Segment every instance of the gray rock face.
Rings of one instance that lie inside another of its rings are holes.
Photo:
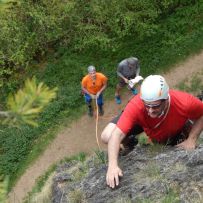
[[[126,156],[122,157],[119,157],[120,166],[123,171],[124,175],[120,180],[119,186],[115,189],[110,189],[106,184],[106,177],[107,166],[104,164],[100,164],[96,163],[96,157],[94,157],[86,163],[78,164],[79,163],[65,164],[58,167],[57,174],[53,181],[53,194],[52,203],[72,203],[77,202],[100,203],[122,203],[137,202],[144,203],[152,202],[157,203],[161,202],[170,203],[203,203],[203,145],[200,145],[198,148],[190,152],[174,148],[155,146],[141,147],[137,146],[133,151]]]

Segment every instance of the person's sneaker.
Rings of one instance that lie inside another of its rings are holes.
[[[93,116],[93,112],[92,107],[88,107],[88,114],[91,118]]]
[[[124,138],[122,145],[123,147],[120,148],[119,155],[121,156],[125,156],[131,152],[132,150],[133,152],[133,150],[138,143],[138,139],[137,139],[136,135],[132,135],[134,134],[130,135]]]
[[[104,112],[103,107],[101,106],[99,106],[99,115],[102,116],[103,116]]]
[[[136,89],[131,89],[132,93],[135,95],[139,94],[138,93]]]
[[[197,98],[203,102],[203,89],[199,95],[197,95]]]
[[[129,147],[125,146],[124,148],[120,148],[119,153],[120,156],[125,156],[129,154],[129,153],[133,151],[134,147]]]
[[[121,100],[120,96],[115,96],[115,100],[117,104],[121,104]]]

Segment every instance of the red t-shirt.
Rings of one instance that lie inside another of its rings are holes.
[[[150,138],[159,142],[164,142],[169,138],[175,136],[180,133],[185,123],[188,119],[195,120],[203,115],[203,103],[199,100],[193,96],[187,93],[174,90],[169,90],[170,100],[170,107],[167,115],[163,121],[161,121],[164,117],[164,115],[159,118],[153,118],[149,117],[145,108],[143,102],[140,98],[140,95],[136,95],[127,105],[118,122],[117,121],[117,125],[121,131],[126,135],[135,124],[141,125],[145,132]],[[160,121],[162,123],[156,128],[154,128]]]

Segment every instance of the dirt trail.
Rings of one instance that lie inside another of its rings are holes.
[[[55,139],[40,157],[30,166],[19,180],[16,185],[13,189],[9,196],[10,203],[21,203],[23,199],[32,188],[35,184],[35,180],[47,170],[51,165],[64,158],[83,151],[83,152],[92,153],[97,147],[95,136],[95,118],[90,118],[86,115],[84,115],[79,119],[72,123],[70,127],[66,128],[61,132],[57,136]],[[164,76],[171,87],[174,87],[181,81],[185,78],[195,73],[203,70],[203,51],[198,54],[189,58],[183,63],[179,64],[172,70],[166,74]],[[110,101],[106,102],[104,107],[105,111],[104,116],[99,118],[98,135],[100,136],[102,130],[105,126],[116,114],[122,110],[124,106],[132,95],[127,92],[123,96],[123,101],[122,105],[116,105],[114,101]],[[103,144],[101,148],[106,148]]]

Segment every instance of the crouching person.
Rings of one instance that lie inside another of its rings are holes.
[[[187,150],[191,150],[195,149],[197,140],[203,129],[203,103],[195,97],[187,93],[175,90],[169,90],[169,87],[163,77],[159,75],[151,75],[144,80],[141,86],[140,93],[131,99],[120,116],[107,125],[101,135],[101,138],[103,142],[108,144],[108,168],[106,176],[107,185],[113,188],[119,184],[119,176],[123,175],[118,163],[118,157],[121,143],[126,140],[127,137],[132,134],[137,135],[142,129],[152,141],[155,141],[161,144],[166,144],[176,146]]]

